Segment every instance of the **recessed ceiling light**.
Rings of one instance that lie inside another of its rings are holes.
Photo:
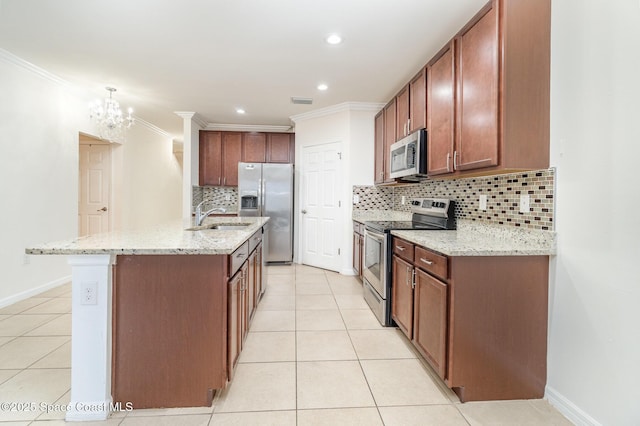
[[[244,109],[240,108],[236,108],[236,112],[239,114],[245,114],[246,111]]]
[[[339,44],[342,42],[342,37],[336,34],[331,34],[325,39],[327,43],[334,45]]]
[[[326,91],[328,89],[328,85],[323,83],[317,86],[317,89],[321,91]]]

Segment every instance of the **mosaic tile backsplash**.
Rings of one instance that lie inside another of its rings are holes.
[[[238,207],[238,194],[237,187],[204,187],[194,186],[192,191],[193,207],[194,209],[203,200],[207,201],[206,206],[207,208],[216,207],[224,207],[231,212],[236,212]]]
[[[390,187],[354,186],[353,194],[359,196],[360,202],[353,205],[353,210],[385,209],[403,211],[410,211],[409,201],[415,198],[434,197],[448,198],[456,200],[455,217],[461,219],[466,219],[540,230],[553,230],[555,172],[554,168],[534,171],[492,176],[444,180],[430,180],[414,185]],[[530,209],[528,213],[519,213],[520,195],[530,195]],[[479,199],[482,194],[487,195],[487,211],[479,210]],[[402,204],[402,197],[405,197],[405,204]]]

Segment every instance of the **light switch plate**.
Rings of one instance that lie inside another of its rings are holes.
[[[479,209],[482,211],[486,211],[487,209],[487,195],[483,194],[481,194],[479,200]]]
[[[529,213],[530,209],[530,197],[527,193],[526,195],[521,195],[520,198],[520,213]]]

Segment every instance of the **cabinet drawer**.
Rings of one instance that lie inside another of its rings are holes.
[[[364,233],[364,225],[356,221],[353,221],[353,226],[354,232],[359,233],[357,234],[363,235]]]
[[[249,240],[249,250],[248,248],[249,253],[252,253],[255,249],[262,241],[263,236],[262,232],[262,228],[261,230],[256,231]]]
[[[229,258],[229,276],[232,277],[240,268],[244,262],[248,259],[249,251],[249,242],[247,241],[241,245],[238,249],[233,252]]]
[[[413,244],[401,239],[395,238],[393,240],[393,253],[406,260],[410,262],[414,262],[414,244]]]
[[[448,258],[444,256],[435,253],[422,247],[415,247],[415,265],[420,268],[433,274],[443,279],[448,279]]]

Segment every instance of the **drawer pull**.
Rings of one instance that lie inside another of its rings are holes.
[[[239,258],[244,257],[245,255],[245,253],[238,253],[236,256]]]
[[[396,245],[396,249],[401,250],[399,251],[404,251],[405,249],[405,247],[399,246]]]
[[[429,265],[433,265],[433,262],[428,260],[424,258],[420,258],[421,261]]]

